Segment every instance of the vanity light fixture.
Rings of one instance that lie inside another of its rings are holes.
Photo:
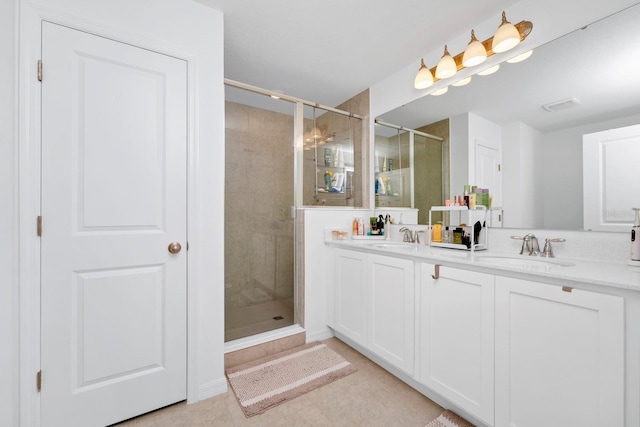
[[[489,57],[497,53],[505,52],[514,47],[528,36],[532,30],[533,24],[529,21],[521,21],[514,25],[507,21],[506,14],[503,10],[502,15],[502,22],[495,35],[481,42],[476,38],[474,29],[471,33],[471,40],[464,52],[452,57],[445,44],[444,53],[437,66],[430,69],[426,67],[422,58],[420,67],[414,81],[414,88],[419,89],[425,89],[433,85],[436,81],[452,77],[458,71],[466,67],[471,67],[481,64]],[[476,74],[487,75],[497,71],[499,65],[482,71]]]
[[[532,55],[533,51],[534,50],[530,50],[516,56],[512,58],[507,60],[506,62],[511,63],[516,63],[521,62],[527,59]]]
[[[500,53],[505,52],[515,47],[521,40],[521,35],[517,28],[507,20],[504,10],[502,13],[502,22],[492,40],[492,49],[494,53]]]
[[[425,89],[433,85],[434,80],[431,72],[426,66],[423,59],[421,59],[421,65],[419,70],[415,78],[414,83],[414,87],[417,89]]]
[[[469,67],[481,64],[485,61],[487,57],[487,53],[486,49],[482,43],[476,38],[474,30],[472,28],[471,33],[471,39],[466,48],[463,55],[462,63],[464,67]]]
[[[450,54],[447,48],[447,45],[445,45],[443,55],[440,60],[436,68],[435,76],[439,79],[445,79],[453,76],[457,71],[457,66],[456,62]]]

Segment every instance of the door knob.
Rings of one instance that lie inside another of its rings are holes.
[[[176,242],[171,242],[168,247],[168,251],[172,254],[177,254],[181,251],[181,247],[180,243]]]

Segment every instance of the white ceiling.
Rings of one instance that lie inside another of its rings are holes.
[[[197,0],[224,13],[225,31],[225,77],[234,80],[271,90],[280,90],[289,95],[330,106],[336,106],[415,60],[417,72],[420,57],[431,51],[442,48],[450,40],[481,22],[495,16],[496,29],[500,22],[500,13],[518,0],[454,0],[440,1],[406,0]]]

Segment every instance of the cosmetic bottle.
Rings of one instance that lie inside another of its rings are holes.
[[[352,223],[352,234],[353,236],[357,236],[358,234],[358,219],[356,218],[355,217]]]
[[[364,220],[361,218],[358,219],[357,231],[359,236],[363,236],[365,235],[365,231]]]
[[[443,233],[443,237],[442,239],[443,243],[451,243],[451,233],[448,226],[445,226]]]
[[[464,195],[464,205],[468,207],[470,206],[470,200],[469,198],[471,185],[465,185],[464,188],[463,197]]]
[[[433,224],[432,229],[432,242],[437,243],[441,243],[442,241],[442,225],[440,224]]]
[[[462,244],[463,235],[464,231],[462,228],[458,227],[453,232],[453,243],[456,244]]]

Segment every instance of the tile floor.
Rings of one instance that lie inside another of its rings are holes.
[[[243,307],[230,309],[230,308],[225,309],[225,342],[277,329],[294,324],[294,314],[293,299],[288,299],[268,301]]]
[[[287,426],[364,426],[368,427],[383,426],[423,426],[435,418],[443,411],[441,407],[399,380],[359,353],[336,338],[323,341],[357,367],[358,371],[354,373],[251,418],[245,418],[230,388],[227,393],[190,405],[181,403],[120,423],[117,427],[130,427],[169,426],[173,427],[210,426]]]

